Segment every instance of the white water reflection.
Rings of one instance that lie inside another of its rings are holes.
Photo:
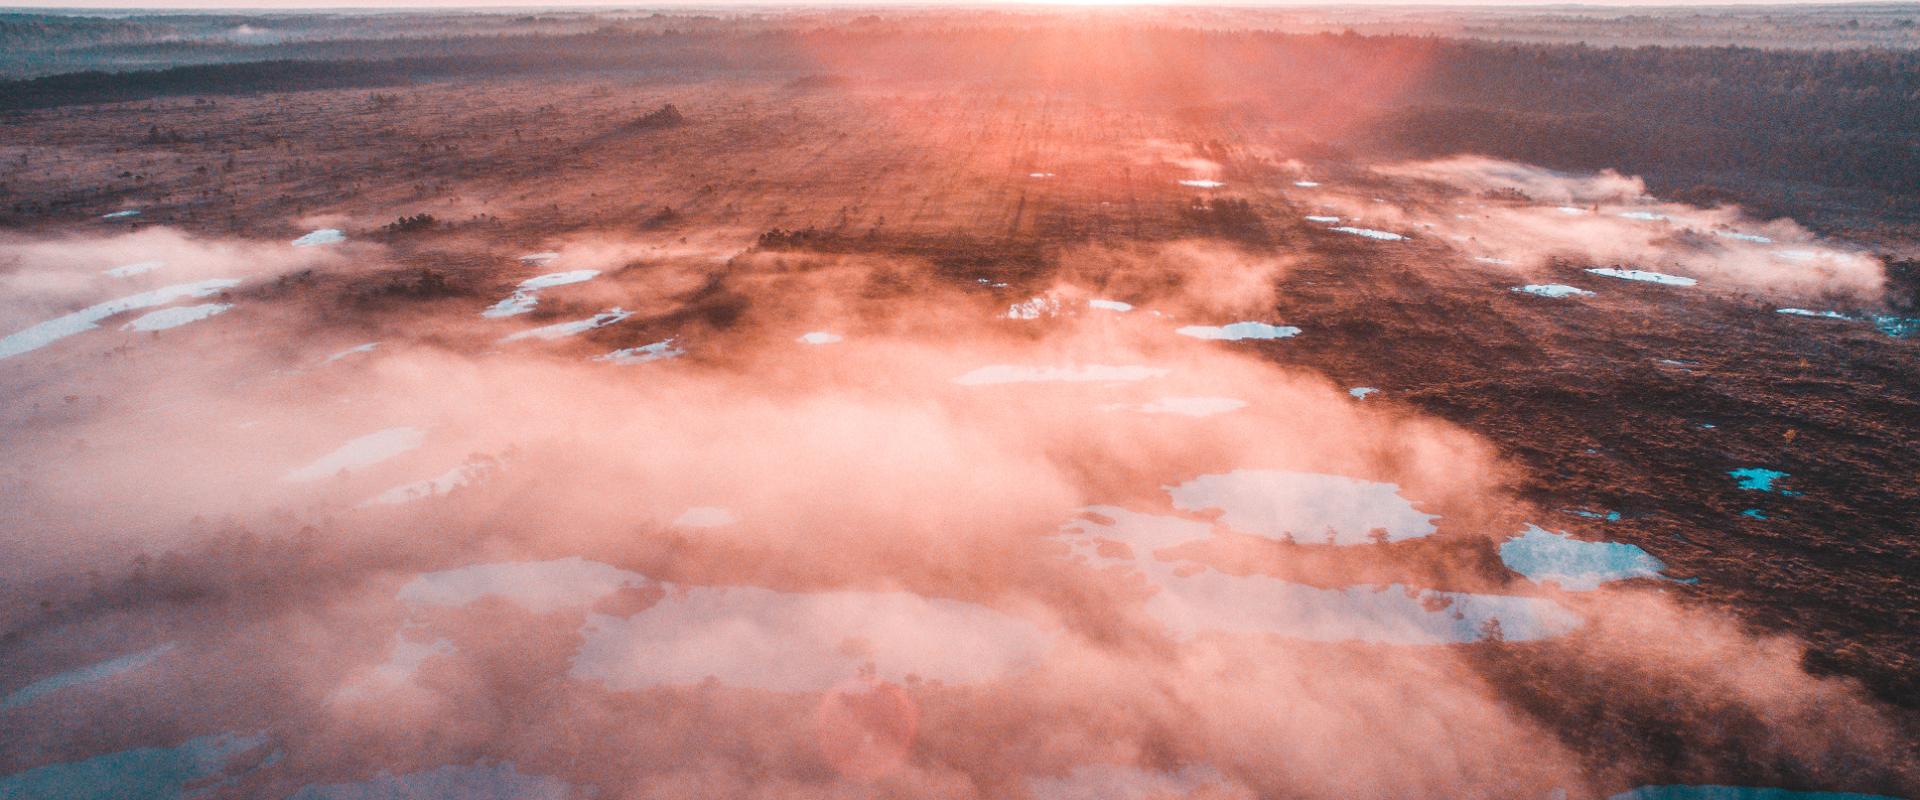
[[[345,241],[345,234],[340,229],[318,229],[295,239],[290,243],[296,247],[310,247],[330,245]]]
[[[1389,241],[1397,241],[1404,240],[1408,237],[1403,235],[1386,231],[1350,226],[1340,226],[1329,229],[1334,231],[1376,240]]]
[[[64,689],[90,684],[145,667],[174,648],[170,643],[110,659],[41,679],[14,691],[0,701],[0,712],[23,706]]]
[[[369,342],[332,353],[320,362],[319,366],[324,366],[357,354],[370,353],[378,347],[379,342]]]
[[[573,660],[571,675],[623,690],[718,681],[724,685],[782,691],[819,691],[860,676],[904,683],[919,679],[958,684],[995,680],[1036,664],[1051,645],[1055,635],[1033,621],[966,601],[926,597],[906,591],[853,591],[789,592],[750,586],[687,586],[660,582],[602,563],[572,557],[550,561],[479,564],[420,575],[401,588],[397,599],[416,606],[457,607],[495,596],[538,614],[585,607],[622,589],[657,588],[665,594],[650,606],[625,618],[590,612],[581,631],[586,639]]]
[[[1559,284],[1531,284],[1512,288],[1511,291],[1551,298],[1561,298],[1577,296],[1593,296],[1593,292],[1569,285]]]
[[[639,364],[679,357],[686,354],[686,350],[675,345],[675,338],[664,340],[636,347],[617,350],[596,357],[592,360],[623,365]]]
[[[1181,335],[1210,340],[1232,341],[1253,339],[1262,340],[1289,338],[1301,334],[1301,329],[1295,326],[1275,325],[1259,322],[1245,321],[1219,326],[1191,325],[1178,328],[1175,332]]]
[[[502,344],[530,339],[553,340],[570,337],[591,330],[618,323],[632,316],[632,312],[616,307],[585,319],[553,324],[508,335],[498,340]],[[600,358],[604,360],[617,360],[618,354],[609,354]]]
[[[1539,598],[1441,591],[1398,584],[1319,588],[1268,577],[1230,575],[1193,564],[1168,562],[1158,552],[1179,544],[1204,540],[1212,535],[1211,525],[1189,519],[1145,514],[1107,505],[1088,508],[1089,517],[1069,524],[1062,533],[1077,558],[1094,567],[1135,571],[1157,590],[1146,602],[1146,612],[1179,639],[1211,634],[1269,635],[1323,642],[1355,641],[1402,645],[1432,645],[1494,640],[1514,641],[1550,638],[1579,627],[1580,618],[1552,601]]]
[[[499,597],[538,615],[586,604],[624,588],[636,588],[650,585],[648,579],[638,574],[577,556],[541,562],[506,562],[472,565],[418,575],[399,590],[398,599],[408,604],[445,607],[465,606],[486,597]]]
[[[501,468],[501,462],[490,458],[476,458],[453,468],[436,477],[394,487],[361,503],[362,507],[381,505],[400,505],[418,500],[444,496],[458,489],[481,482]]]
[[[575,660],[572,675],[622,689],[698,684],[710,679],[725,685],[783,691],[819,691],[862,675],[900,683],[916,678],[951,684],[977,683],[1004,677],[1038,662],[1052,637],[1033,623],[976,604],[903,592],[845,591],[790,593],[755,587],[677,587],[661,602],[626,619],[602,615],[589,616],[586,641]]]
[[[131,263],[105,270],[102,274],[116,278],[126,278],[152,271],[164,267],[166,262],[158,260]]]
[[[141,316],[122,326],[120,330],[134,332],[151,332],[170,329],[208,318],[225,312],[233,308],[233,304],[211,303],[192,306],[176,307],[158,310]]]
[[[1389,542],[1426,536],[1434,533],[1436,516],[1419,511],[1400,492],[1400,486],[1338,475],[1272,470],[1238,470],[1227,473],[1200,476],[1167,489],[1175,508],[1190,511],[1219,511],[1221,523],[1238,532],[1305,544],[1361,545],[1379,541]]]
[[[41,348],[61,339],[99,327],[98,323],[110,317],[129,311],[160,306],[183,299],[206,297],[238,285],[238,279],[210,279],[196,282],[169,286],[97,304],[39,324],[0,339],[0,360]]]
[[[1061,309],[1061,304],[1057,299],[1050,297],[1036,297],[1010,306],[1005,315],[1008,319],[1031,320],[1058,315]]]
[[[531,312],[537,305],[540,292],[545,289],[588,281],[600,274],[598,270],[584,269],[546,274],[523,280],[510,295],[482,312],[482,317],[499,318]]]
[[[1565,533],[1550,532],[1529,523],[1522,534],[1509,539],[1500,546],[1499,555],[1505,565],[1537,583],[1555,583],[1569,591],[1591,591],[1608,582],[1638,578],[1659,577],[1666,565],[1639,547],[1623,543],[1578,540]]]
[[[332,452],[304,466],[289,472],[281,479],[286,482],[299,483],[312,482],[333,476],[343,471],[372,466],[417,448],[425,442],[426,434],[424,430],[412,427],[397,427],[376,432],[351,440]]]
[[[1654,283],[1673,286],[1693,286],[1698,282],[1692,278],[1636,269],[1602,268],[1588,268],[1587,272],[1594,274],[1626,280]]]

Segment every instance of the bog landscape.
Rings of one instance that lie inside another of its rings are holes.
[[[633,798],[1449,798],[1775,800],[1920,796],[1920,6],[1610,7],[1012,7],[0,12],[0,798],[608,799]]]

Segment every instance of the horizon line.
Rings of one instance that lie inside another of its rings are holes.
[[[1920,0],[1690,0],[1681,3],[1658,0],[1489,0],[1482,2],[1403,0],[1320,2],[1313,0],[1250,0],[1238,3],[1231,0],[1075,2],[1056,0],[973,0],[951,3],[934,0],[742,0],[735,2],[709,0],[667,1],[642,4],[613,1],[530,5],[518,2],[437,4],[388,4],[376,2],[323,5],[288,5],[226,4],[213,0],[204,3],[150,4],[55,3],[26,6],[0,5],[0,14],[111,12],[189,13],[206,12],[237,13],[252,12],[285,14],[300,13],[377,12],[391,13],[506,12],[737,12],[760,10],[788,11],[814,9],[887,11],[904,9],[972,11],[1025,10],[1101,10],[1212,9],[1235,10],[1363,9],[1476,10],[1523,8],[1538,10],[1640,9],[1663,10],[1762,8],[1771,9],[1809,8],[1920,9]]]

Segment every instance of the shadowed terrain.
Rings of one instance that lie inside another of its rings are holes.
[[[622,14],[5,15],[8,80],[0,92],[0,500],[0,797],[1795,797],[1761,791],[1920,795],[1920,441],[1919,104],[1910,8],[1864,6],[1753,12],[1063,10]]]

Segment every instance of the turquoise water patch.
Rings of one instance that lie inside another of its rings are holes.
[[[396,800],[400,798],[423,800],[561,800],[576,796],[573,786],[564,781],[550,777],[520,773],[513,764],[475,764],[462,766],[452,765],[396,776],[384,773],[364,782],[305,786],[288,800]]]
[[[1781,478],[1788,477],[1789,473],[1763,468],[1741,468],[1728,471],[1729,475],[1736,479],[1737,485],[1739,489],[1769,492],[1774,491],[1774,482]]]
[[[132,749],[74,762],[44,766],[0,778],[0,796],[13,800],[122,800],[133,797],[142,800],[178,800],[186,796],[186,785],[222,773],[230,759],[265,743],[265,737],[223,734],[194,738],[176,747]]]
[[[1875,315],[1872,319],[1873,323],[1878,330],[1887,336],[1904,339],[1920,336],[1920,317],[1899,317],[1888,315]]]
[[[1612,796],[1607,800],[1898,800],[1889,796],[1852,793],[1798,791],[1772,788],[1705,785],[1667,785],[1663,786],[1645,786]]]
[[[1568,591],[1590,591],[1607,582],[1645,577],[1658,577],[1666,565],[1639,547],[1623,543],[1582,541],[1563,533],[1554,533],[1529,524],[1523,533],[1506,541],[1500,546],[1499,554],[1506,566],[1537,583],[1555,582]]]
[[[1762,510],[1755,508],[1750,508],[1740,512],[1745,516],[1759,520],[1768,520],[1769,518]]]
[[[1564,513],[1585,518],[1614,522],[1619,521],[1623,518],[1619,511],[1598,512],[1584,509],[1563,509]]]

